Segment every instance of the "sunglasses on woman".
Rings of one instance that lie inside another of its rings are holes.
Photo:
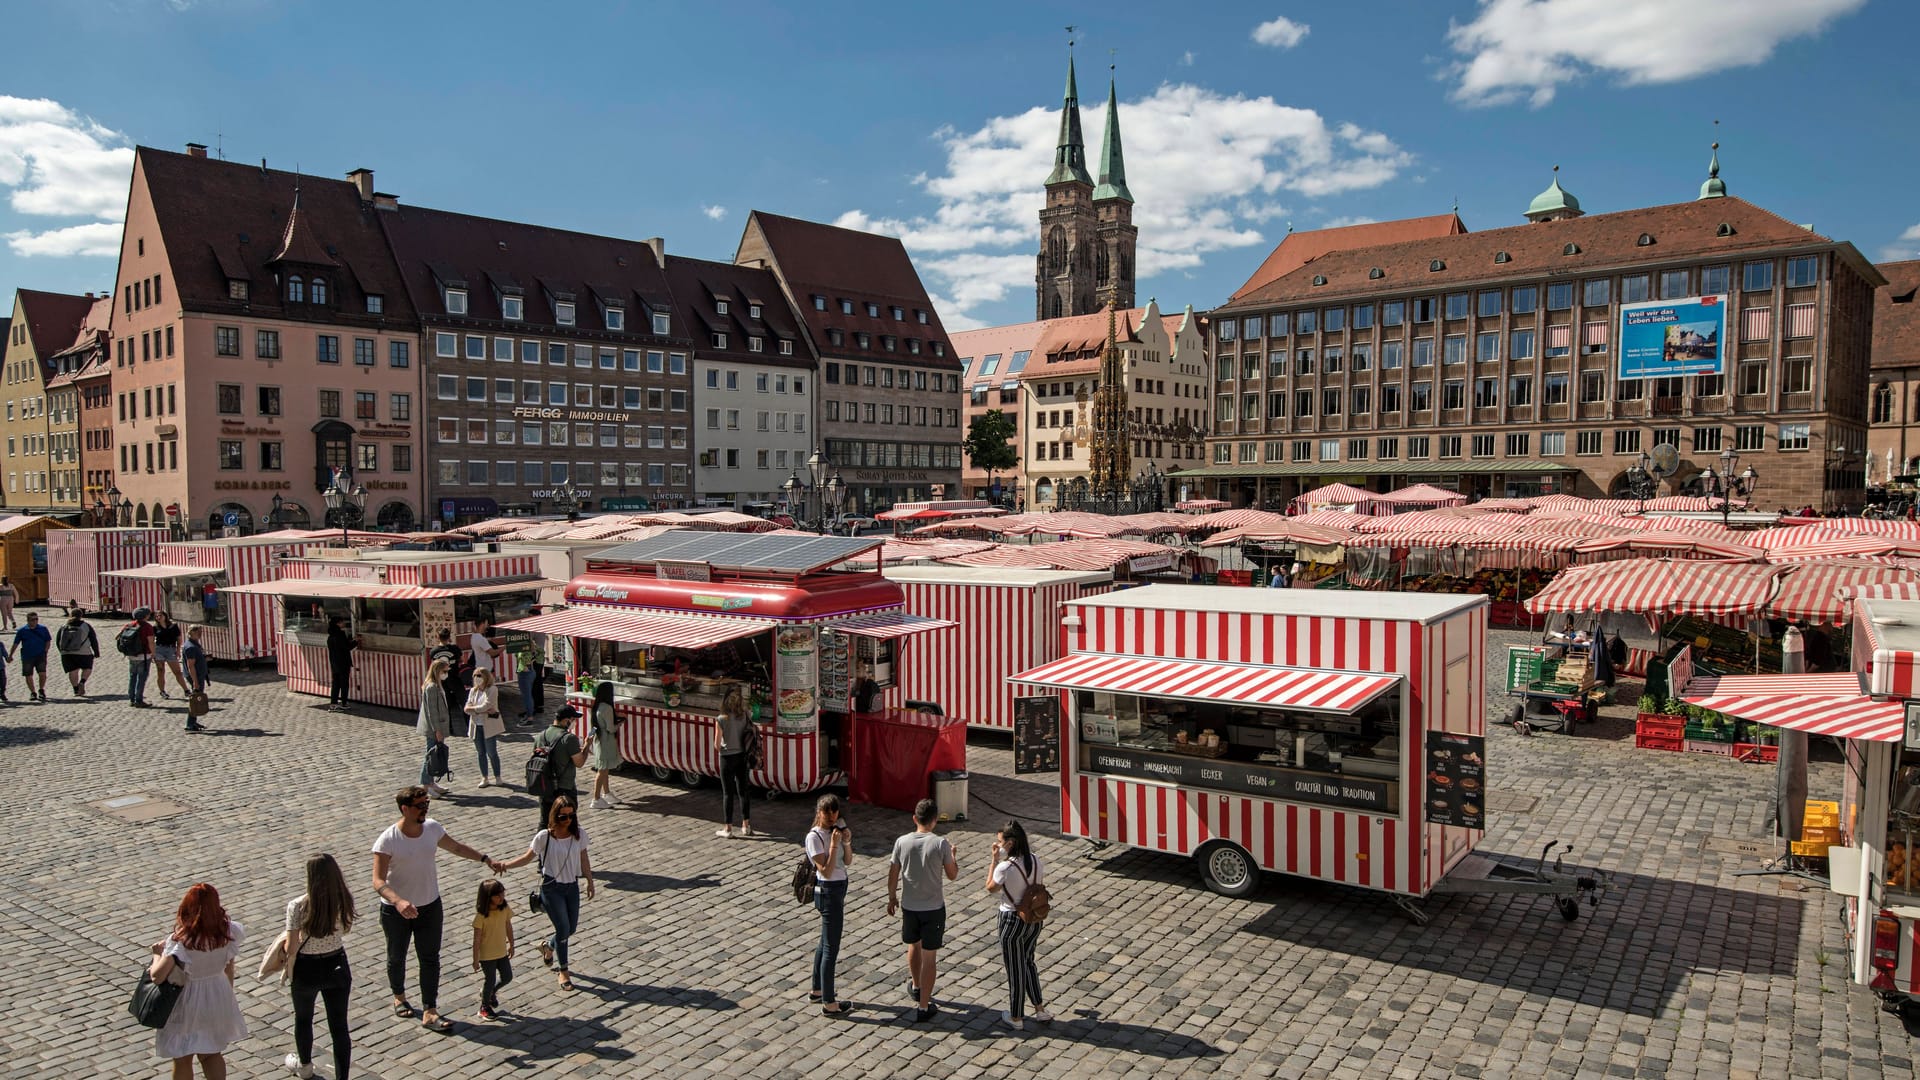
[[[574,820],[574,814],[557,814],[555,818],[556,823],[563,822],[570,822]]]

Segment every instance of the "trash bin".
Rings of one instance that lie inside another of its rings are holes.
[[[939,820],[943,821],[968,820],[968,772],[964,770],[935,771],[931,775],[932,797],[935,801]]]

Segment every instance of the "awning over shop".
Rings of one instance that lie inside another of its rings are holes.
[[[167,580],[195,576],[208,576],[224,573],[224,568],[214,567],[176,565],[167,564],[150,564],[140,567],[127,569],[102,571],[103,576],[111,576],[135,580]]]
[[[1053,688],[1091,690],[1351,714],[1394,687],[1402,677],[1397,675],[1085,653],[1076,653],[1012,677],[1012,682]]]
[[[285,578],[274,581],[227,587],[222,592],[262,595],[380,599],[431,599],[530,591],[566,585],[566,581],[545,578],[491,579],[430,585],[391,585],[374,582],[356,582]]]
[[[536,633],[616,641],[624,643],[697,650],[763,632],[779,625],[775,620],[730,616],[707,616],[638,612],[589,606],[580,606],[502,623],[498,628]]]
[[[1762,564],[1691,560],[1635,559],[1576,567],[1561,572],[1540,593],[1524,602],[1527,610],[1534,613],[1607,612],[1714,617],[1755,616],[1767,608],[1784,567]]]
[[[825,624],[822,628],[853,635],[879,639],[890,639],[957,627],[959,623],[896,611],[857,616]]]
[[[1828,735],[1872,741],[1898,741],[1903,738],[1905,704],[1899,701],[1875,702],[1863,692],[1859,675],[1851,673],[1695,677],[1681,695],[1688,703],[1740,718],[1817,735]]]

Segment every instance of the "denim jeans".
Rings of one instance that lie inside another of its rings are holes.
[[[130,702],[144,702],[145,689],[152,661],[147,657],[131,657],[129,661],[129,687],[128,692]]]
[[[437,740],[432,734],[424,735],[426,752],[423,756],[419,782],[421,786],[427,786],[433,782],[434,778],[431,772],[431,752]]]
[[[523,717],[531,716],[534,711],[534,688],[537,670],[529,663],[521,667],[517,674],[517,682],[521,703],[521,713]]]
[[[848,884],[845,880],[835,881],[815,881],[814,905],[821,916],[820,937],[815,951],[812,978],[812,990],[820,994],[823,1004],[830,1005],[837,1000],[834,981],[844,922],[844,910]]]
[[[580,908],[580,889],[577,881],[564,883],[543,879],[540,889],[544,908],[554,928],[554,932],[546,941],[554,951],[557,971],[568,972],[569,939],[578,927]]]
[[[490,762],[492,775],[496,779],[502,779],[501,765],[495,737],[484,735],[477,721],[474,721],[473,738],[481,774],[483,778],[488,774]]]

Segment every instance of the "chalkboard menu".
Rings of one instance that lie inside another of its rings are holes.
[[[1060,765],[1060,699],[1056,693],[1045,696],[1018,698],[1014,700],[1014,748],[1016,774],[1058,772]]]
[[[1397,810],[1397,785],[1393,782],[1327,773],[1271,767],[1230,761],[1117,747],[1093,746],[1087,747],[1085,771],[1142,778],[1233,793],[1367,810],[1391,814]]]
[[[1426,735],[1427,764],[1425,820],[1431,824],[1459,826],[1485,830],[1485,750],[1483,737],[1429,731]]]

